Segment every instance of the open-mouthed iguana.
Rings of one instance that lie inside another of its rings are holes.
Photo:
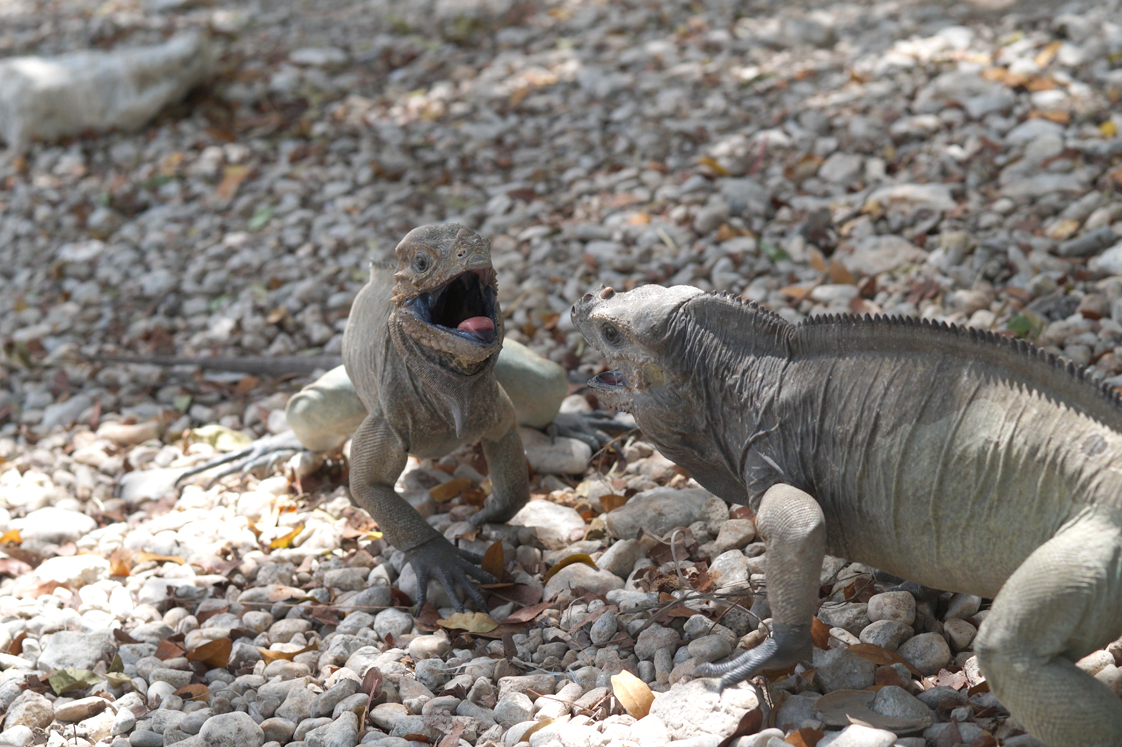
[[[608,288],[586,296],[573,307],[574,323],[614,369],[590,381],[602,403],[631,412],[647,438],[709,490],[729,501],[753,506],[767,549],[765,562],[773,624],[766,642],[728,663],[698,667],[701,676],[721,676],[722,687],[811,657],[810,631],[824,551],[933,587],[995,598],[974,642],[979,662],[994,694],[1032,735],[1056,747],[1122,746],[1122,703],[1108,688],[1075,666],[1074,661],[1122,636],[1122,404],[1115,393],[1089,381],[1083,371],[1020,341],[983,331],[902,318],[819,317],[796,326],[753,304],[689,287],[646,286],[618,295]]]

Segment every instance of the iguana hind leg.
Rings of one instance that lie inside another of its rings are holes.
[[[1019,723],[1044,742],[1055,747],[1103,747],[1122,744],[1122,703],[1107,687],[1076,667],[1074,662],[1122,635],[1122,518],[1117,511],[1100,507],[1079,518],[1033,552],[1005,583],[981,627],[974,647],[992,692]]]
[[[814,613],[826,538],[825,520],[819,504],[807,493],[789,485],[780,484],[771,487],[764,493],[757,515],[757,527],[766,544],[765,567],[768,597],[772,613],[772,634],[760,645],[736,659],[721,665],[702,664],[695,672],[700,676],[721,676],[721,688],[746,680],[762,670],[784,668],[811,658],[811,621]]]

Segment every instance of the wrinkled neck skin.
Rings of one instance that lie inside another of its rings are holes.
[[[731,341],[685,324],[678,333],[678,339],[690,341],[667,353],[668,359],[692,362],[674,383],[683,393],[673,402],[658,403],[651,393],[638,393],[631,410],[642,430],[666,456],[687,470],[700,485],[727,501],[746,505],[765,490],[759,486],[782,479],[770,454],[781,454],[783,433],[777,406],[780,387],[789,358],[780,340],[766,335],[758,335],[759,347],[746,347],[743,340]],[[752,325],[752,319],[745,318],[744,325]]]
[[[412,337],[391,316],[389,329],[393,347],[404,363],[407,374],[420,380],[424,385],[416,390],[415,396],[427,401],[430,408],[440,415],[441,420],[452,423],[457,436],[463,437],[471,425],[473,407],[487,407],[492,398],[489,394],[494,382],[492,374],[502,342],[501,334],[495,344],[484,349],[491,351],[480,359],[466,358],[435,349]],[[402,374],[389,372],[391,379]]]

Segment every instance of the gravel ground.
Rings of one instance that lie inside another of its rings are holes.
[[[366,744],[717,745],[763,698],[770,728],[736,743],[773,747],[797,729],[804,744],[866,745],[981,744],[1032,745],[981,684],[970,643],[987,605],[975,597],[887,592],[868,568],[828,557],[822,573],[826,643],[806,669],[717,695],[689,677],[695,666],[762,638],[762,551],[749,519],[706,493],[635,435],[534,478],[534,500],[517,520],[463,540],[480,551],[501,539],[513,585],[496,593],[493,630],[405,613],[412,576],[347,499],[344,458],[298,459],[254,476],[171,490],[168,477],[244,439],[282,428],[284,399],[301,381],[83,361],[94,354],[273,355],[339,352],[345,319],[370,257],[384,257],[412,226],[459,220],[492,239],[508,333],[571,370],[574,410],[590,404],[579,385],[601,365],[569,323],[568,307],[596,284],[685,283],[742,294],[793,320],[833,312],[909,314],[1025,335],[1122,385],[1122,2],[1015,5],[1004,10],[962,3],[559,2],[239,2],[13,0],[0,6],[0,56],[157,42],[180,28],[209,28],[222,60],[216,81],[139,133],[82,138],[0,155],[0,380],[0,697],[2,746],[343,746]],[[411,465],[399,486],[442,532],[459,535],[480,475],[474,450]],[[838,715],[836,691],[885,684],[854,726]],[[1109,649],[1079,664],[1122,692],[1122,650]],[[676,527],[688,527],[677,572],[665,542]],[[548,566],[583,552],[596,567],[578,562],[547,578]],[[646,685],[657,694],[648,716],[641,701]]]

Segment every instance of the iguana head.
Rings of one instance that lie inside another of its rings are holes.
[[[650,284],[618,295],[612,288],[601,288],[598,292],[586,295],[572,308],[572,319],[582,334],[607,360],[612,369],[595,377],[589,382],[601,403],[639,415],[641,411],[656,412],[684,405],[681,388],[682,372],[671,354],[674,343],[670,338],[671,320],[682,305],[703,292],[699,289],[686,286],[665,287]]]
[[[489,242],[470,229],[458,224],[420,226],[408,233],[396,248],[398,266],[392,299],[397,310],[394,315],[410,337],[428,347],[466,361],[481,361],[496,353],[502,345],[503,324],[497,301],[497,281],[491,262]]]

